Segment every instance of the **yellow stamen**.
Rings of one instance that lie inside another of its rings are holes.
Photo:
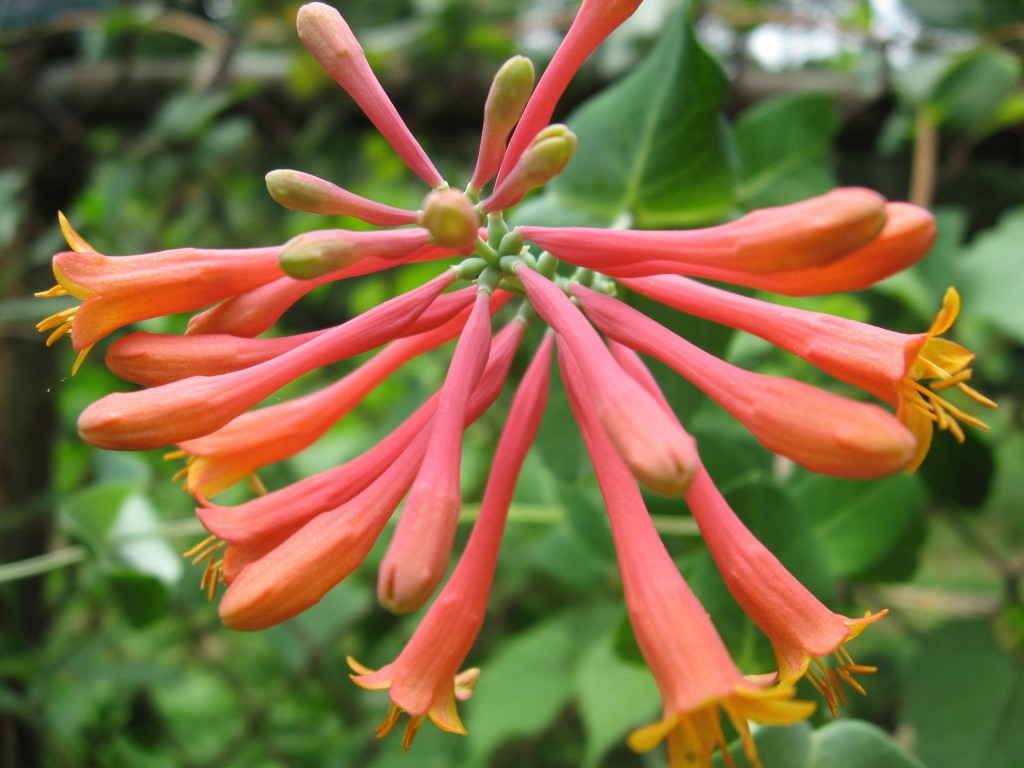
[[[411,715],[403,735],[402,746],[403,752],[408,752],[411,747],[416,735],[426,719],[426,715]]]
[[[69,295],[67,291],[61,285],[57,284],[46,291],[34,293],[34,297],[41,298],[49,298]]]
[[[78,354],[72,368],[71,373],[72,377],[76,374],[84,360],[93,347],[94,345],[90,344],[90,345],[82,349]]]
[[[226,546],[226,542],[213,535],[211,535],[184,553],[183,558],[191,558],[191,564],[195,565],[204,560],[207,560],[199,588],[207,591],[208,598],[212,603],[216,594],[217,585],[223,581],[223,560],[216,557],[217,553]]]
[[[856,664],[844,645],[839,645],[834,652],[835,662],[834,666],[828,666],[822,659],[815,657],[806,674],[808,680],[823,697],[833,717],[837,716],[839,706],[846,704],[846,696],[843,684],[862,695],[868,695],[863,686],[854,678],[854,674],[874,674],[878,667]]]
[[[391,703],[385,718],[377,727],[375,731],[377,738],[380,739],[387,735],[398,721],[402,711],[396,704]]]

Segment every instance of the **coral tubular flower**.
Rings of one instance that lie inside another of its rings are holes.
[[[543,185],[561,173],[566,167],[574,154],[577,142],[575,134],[563,125],[556,124],[548,127],[541,131],[521,155],[513,170],[495,188],[491,196],[481,202],[481,208],[485,211],[490,212],[504,209],[518,203],[529,190]]]
[[[997,405],[966,384],[971,377],[972,352],[939,336],[953,325],[961,302],[954,288],[947,289],[942,308],[926,333],[905,334],[822,313],[781,306],[725,291],[682,277],[668,275],[623,280],[623,284],[679,310],[752,333],[799,356],[836,378],[861,388],[890,404],[915,436],[917,447],[915,457],[906,471],[914,471],[926,455],[931,442],[933,425],[950,431],[961,443],[965,438],[959,422],[987,430],[985,423],[950,404],[940,393],[954,387],[979,404],[990,407]],[[932,380],[927,386],[921,380]]]
[[[357,232],[342,229],[320,230],[301,234],[286,242],[281,250],[279,262],[281,268],[288,276],[299,279],[310,279],[338,272],[368,258],[379,258],[395,264],[403,262],[409,255],[431,243],[431,234],[424,228]]]
[[[245,413],[212,434],[178,444],[182,454],[187,455],[186,486],[191,494],[209,498],[251,475],[261,467],[287,458],[312,444],[386,378],[411,359],[454,338],[465,323],[466,317],[456,317],[446,325],[419,335],[397,340],[351,373],[325,388],[299,398]]]
[[[377,591],[380,603],[393,612],[402,613],[413,611],[423,605],[439,584],[447,569],[461,507],[460,472],[463,433],[469,396],[486,366],[490,330],[487,291],[480,290],[473,311],[456,347],[439,399],[424,460],[406,501],[388,550],[380,566]]]
[[[215,376],[196,376],[138,392],[110,394],[91,405],[78,417],[79,433],[88,442],[101,448],[140,450],[159,447],[207,435],[218,429],[294,379],[318,367],[368,351],[393,338],[433,301],[455,279],[454,271],[447,270],[435,279],[408,293],[386,302],[282,355],[247,369]]]
[[[365,454],[337,467],[306,478],[290,485],[234,507],[207,506],[196,510],[201,521],[211,533],[229,542],[238,543],[280,539],[320,513],[328,511],[350,499],[400,456],[433,416],[439,397],[439,392],[418,409],[387,437]],[[486,367],[469,400],[466,423],[477,419],[496,399],[509,371],[514,354],[524,335],[525,323],[514,319],[493,337]]]
[[[723,710],[742,740],[745,755],[752,765],[760,767],[748,720],[775,725],[787,725],[809,717],[815,708],[813,703],[793,700],[795,689],[787,683],[765,689],[746,679],[735,665],[705,611],[676,568],[654,528],[636,484],[601,428],[600,420],[587,400],[581,374],[571,357],[563,357],[560,350],[559,360],[570,403],[595,469],[611,525],[629,615],[639,647],[656,680],[663,699],[664,713],[660,721],[633,731],[627,742],[635,751],[646,752],[665,739],[671,768],[710,768],[712,754],[720,747],[727,765],[732,765],[720,719]]]
[[[635,12],[642,0],[584,0],[565,37],[542,76],[510,140],[497,177],[499,184],[511,173],[523,152],[540,130],[549,124],[557,103],[572,78],[585,60],[605,38]]]
[[[410,640],[395,661],[374,672],[349,659],[349,663],[357,673],[351,679],[366,689],[389,689],[392,703],[388,715],[378,732],[379,737],[385,735],[395,723],[399,711],[410,714],[402,745],[407,750],[424,719],[428,717],[442,730],[462,734],[467,733],[456,710],[456,699],[463,700],[471,690],[467,683],[476,681],[474,669],[458,674],[483,623],[508,510],[522,464],[537,432],[547,399],[552,339],[549,334],[541,344],[517,391],[499,442],[478,517],[464,551],[450,579],[429,609]]]
[[[324,3],[315,2],[302,5],[298,12],[296,24],[299,36],[305,46],[323,68],[353,99],[413,172],[432,187],[438,187],[445,182],[407,127],[372,71],[361,46],[338,11]]]
[[[685,498],[730,592],[747,614],[768,637],[775,651],[781,684],[790,684],[805,675],[822,694],[833,716],[845,698],[842,683],[864,695],[864,689],[853,675],[875,673],[874,667],[855,664],[844,646],[888,612],[882,611],[856,620],[835,614],[814,597],[746,528],[725,501],[704,468],[699,466]],[[822,660],[833,655],[835,660],[831,666]]]
[[[681,495],[689,481],[689,466],[697,459],[694,440],[677,424],[665,425],[660,404],[619,367],[595,331],[559,287],[530,269],[520,268],[516,273],[523,281],[528,295],[536,310],[556,332],[584,371],[590,396],[594,398],[602,424],[632,472],[649,488],[665,495]]]
[[[479,190],[495,176],[501,164],[506,148],[506,140],[520,118],[532,92],[535,76],[535,70],[530,60],[522,56],[514,56],[503,64],[495,76],[485,104],[480,146],[476,167],[468,186],[468,190]]]
[[[69,332],[76,352],[86,350],[116,329],[137,321],[201,308],[260,286],[283,276],[277,262],[280,247],[250,249],[212,250],[186,248],[133,256],[109,257],[89,250],[74,250],[53,256],[53,272],[58,285],[38,296],[45,297],[69,295],[83,301],[80,306],[57,313],[36,325],[40,331],[52,331],[48,345]],[[85,243],[63,219],[69,245],[84,249]]]
[[[663,231],[612,230],[579,227],[557,228],[522,226],[516,230],[524,240],[531,240],[568,263],[622,277],[670,272],[701,277],[715,277],[722,273],[774,273],[819,266],[837,260],[871,241],[881,231],[886,219],[884,199],[875,192],[858,188],[844,188],[798,203],[756,211],[730,223],[704,229]]]
[[[354,194],[316,176],[295,170],[279,169],[267,173],[265,179],[268,190],[274,200],[287,209],[298,210],[325,215],[338,215],[351,216],[377,226],[398,226],[416,223],[417,212],[385,205]]]
[[[880,477],[908,467],[918,449],[913,435],[894,416],[878,406],[851,400],[794,380],[747,372],[703,351],[636,310],[614,299],[576,284],[571,291],[603,333],[626,346],[657,358],[674,369],[741,421],[767,449],[800,463],[811,471],[849,478]]]

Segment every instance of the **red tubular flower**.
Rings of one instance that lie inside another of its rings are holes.
[[[736,667],[701,604],[677,570],[653,526],[637,486],[604,431],[594,409],[587,398],[586,384],[573,356],[563,356],[560,349],[559,361],[570,403],[590,455],[609,516],[630,620],[639,646],[661,692],[665,714],[660,721],[636,730],[628,737],[631,748],[646,752],[665,739],[671,768],[709,768],[713,752],[720,747],[729,765],[726,741],[719,718],[723,710],[742,739],[745,755],[754,766],[760,765],[747,720],[776,725],[792,724],[809,716],[814,710],[813,703],[792,700],[796,690],[787,683],[765,689],[746,679]]]
[[[405,613],[419,608],[435,590],[447,570],[461,506],[460,473],[463,433],[469,396],[486,366],[490,331],[487,291],[480,290],[469,320],[455,350],[432,423],[426,457],[420,468],[379,571],[377,592],[380,603],[393,612]]]
[[[540,130],[549,124],[556,105],[565,89],[584,61],[605,38],[635,12],[642,0],[584,0],[570,28],[540,80],[510,140],[497,177],[497,183],[501,183],[516,165],[520,156]]]
[[[837,260],[869,242],[878,235],[886,220],[884,199],[873,191],[857,188],[843,188],[799,203],[756,211],[730,223],[704,229],[660,231],[611,230],[595,228],[555,228],[523,226],[517,228],[518,234],[572,264],[621,277],[668,273],[705,277],[736,273],[763,274],[815,267]]]
[[[494,78],[485,104],[480,146],[477,162],[472,178],[468,186],[468,190],[479,190],[496,175],[505,152],[506,140],[520,118],[532,92],[535,74],[533,64],[523,56],[514,56],[503,64]]]
[[[852,619],[833,613],[812,595],[744,526],[721,495],[703,466],[699,466],[686,496],[687,502],[729,591],[747,614],[769,638],[775,651],[781,684],[790,684],[805,675],[823,695],[833,715],[845,698],[841,682],[864,695],[864,690],[852,675],[876,672],[874,667],[855,664],[844,646],[888,612],[884,611],[858,619]],[[829,667],[822,659],[834,654],[835,663]]]
[[[377,226],[399,226],[417,223],[417,212],[385,205],[354,194],[330,182],[310,174],[294,170],[281,169],[268,172],[265,178],[268,191],[277,203],[290,210],[300,210],[325,215],[338,215],[351,216]]]
[[[69,295],[83,301],[80,306],[58,312],[36,325],[40,331],[53,330],[48,345],[70,331],[75,351],[83,352],[116,329],[140,320],[197,309],[245,292],[281,277],[282,273],[277,263],[280,247],[228,250],[178,249],[134,256],[109,257],[86,249],[88,245],[61,216],[61,225],[69,244],[74,250],[57,254],[53,259],[53,271],[58,285],[38,296],[48,297]]]
[[[367,259],[375,258],[385,260],[392,265],[403,263],[414,254],[422,254],[423,248],[431,243],[431,235],[425,228],[393,229],[359,232],[341,229],[311,231],[296,236],[282,246],[279,261],[281,268],[288,276],[300,279],[310,279],[336,273]]]
[[[403,121],[369,66],[362,48],[338,11],[322,3],[315,2],[300,6],[296,23],[298,34],[304,45],[325,70],[353,99],[408,166],[415,173],[432,187],[438,187],[445,182]]]
[[[602,424],[633,473],[651,489],[667,495],[680,495],[688,484],[690,463],[696,459],[695,441],[680,427],[664,424],[660,405],[617,365],[595,331],[559,287],[531,269],[521,268],[516,270],[535,309],[558,334],[584,372],[589,394],[594,400]]]
[[[379,736],[385,735],[395,723],[400,711],[411,715],[401,746],[407,750],[424,719],[428,717],[443,730],[463,734],[467,733],[456,711],[456,699],[467,699],[476,678],[476,669],[458,674],[482,626],[508,510],[522,464],[537,432],[547,399],[552,341],[549,334],[539,348],[518,389],[498,445],[478,518],[462,555],[451,577],[396,660],[374,672],[349,659],[349,663],[358,674],[351,677],[359,686],[371,689],[389,689],[391,704],[388,716],[377,731]]]
[[[942,308],[926,333],[905,334],[822,313],[784,307],[729,292],[674,275],[621,280],[625,285],[680,310],[751,333],[797,355],[839,379],[870,392],[895,408],[899,419],[909,427],[917,442],[916,454],[906,471],[913,471],[920,465],[930,446],[933,426],[951,431],[960,443],[965,438],[957,420],[987,430],[987,425],[950,404],[938,393],[954,387],[976,402],[991,408],[997,405],[964,383],[971,378],[972,352],[939,336],[951,327],[959,311],[959,296],[953,287],[947,291]],[[928,386],[919,383],[921,379],[932,380]]]
[[[468,312],[454,318],[446,324],[423,334],[396,340],[354,371],[331,385],[308,395],[245,413],[211,434],[179,444],[180,455],[187,455],[186,486],[189,492],[208,499],[251,475],[261,467],[288,458],[315,442],[336,422],[362,401],[380,383],[410,360],[455,338],[465,324]]]
[[[576,284],[571,291],[597,326],[612,338],[640,352],[654,356],[680,373],[743,423],[767,449],[791,459],[816,472],[851,478],[875,477],[890,474],[908,466],[917,451],[914,437],[896,418],[878,406],[854,401],[794,380],[766,376],[739,369],[699,349],[630,306]]]
[[[201,522],[214,535],[234,544],[253,544],[252,550],[265,552],[317,515],[330,510],[351,499],[397,459],[433,417],[439,398],[438,392],[387,437],[366,453],[338,467],[306,478],[286,487],[233,507],[206,506],[196,510]],[[469,400],[466,424],[477,419],[497,397],[525,331],[525,323],[513,320],[493,337],[486,367]]]
[[[394,338],[438,296],[456,278],[453,270],[447,270],[435,279],[408,293],[386,302],[278,357],[244,370],[213,376],[196,376],[138,392],[111,394],[90,405],[78,419],[79,432],[86,441],[103,448],[141,450],[181,442],[210,434],[289,382],[311,370],[372,349]]]

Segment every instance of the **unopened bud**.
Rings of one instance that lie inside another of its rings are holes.
[[[545,184],[563,171],[573,156],[577,142],[575,134],[564,125],[554,124],[542,130],[520,157],[515,169],[495,188],[494,192],[482,205],[483,209],[488,212],[503,209],[515,204],[531,189]]]
[[[275,201],[289,210],[297,210],[324,215],[343,215],[352,216],[377,226],[394,226],[415,223],[416,216],[414,212],[380,204],[347,191],[319,177],[298,171],[281,169],[269,172],[265,177],[268,190]]]
[[[536,73],[531,60],[521,56],[515,56],[504,63],[496,74],[486,101],[480,149],[476,168],[469,186],[478,190],[496,174],[503,158],[507,139],[523,112],[532,92]]]
[[[471,250],[476,241],[480,221],[480,217],[471,201],[460,192],[452,189],[429,192],[424,201],[424,208],[419,217],[419,223],[429,231],[435,243],[444,247],[460,251]]]
[[[358,232],[337,229],[309,232],[297,236],[283,246],[279,261],[281,269],[288,275],[297,279],[312,279],[349,266],[366,257],[398,258],[406,255],[421,246],[429,243],[430,237],[426,229],[413,229]]]

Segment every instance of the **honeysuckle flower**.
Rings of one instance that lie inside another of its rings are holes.
[[[76,351],[85,351],[116,329],[141,320],[201,308],[277,279],[283,274],[278,264],[279,247],[247,249],[213,250],[186,248],[132,256],[110,257],[92,251],[61,214],[61,225],[71,250],[53,256],[53,272],[58,284],[38,297],[71,296],[82,301],[81,305],[54,314],[37,325],[40,331],[52,330],[48,345],[69,332]]]
[[[543,74],[516,127],[510,140],[498,173],[497,182],[501,183],[517,164],[520,156],[541,129],[548,125],[558,101],[576,72],[594,50],[639,7],[641,0],[584,0],[560,46]]]
[[[184,337],[137,333],[115,342],[106,354],[110,369],[149,389],[107,396],[85,410],[78,425],[86,440],[105,448],[140,449],[175,444],[190,457],[187,486],[200,504],[196,514],[211,536],[186,554],[205,566],[201,585],[212,598],[220,582],[228,585],[219,610],[226,625],[250,631],[285,621],[313,605],[364,561],[404,498],[406,503],[378,576],[380,602],[400,612],[422,605],[439,584],[449,564],[460,503],[459,473],[464,431],[496,401],[530,322],[547,326],[503,432],[477,524],[451,579],[398,659],[375,672],[351,662],[361,686],[389,689],[392,703],[381,736],[407,711],[406,748],[427,716],[445,730],[465,732],[454,703],[469,694],[477,672],[459,673],[483,619],[509,500],[543,408],[551,346],[557,341],[563,378],[608,510],[628,609],[638,641],[663,695],[663,718],[630,734],[629,743],[641,752],[666,739],[672,768],[705,768],[725,741],[722,711],[740,736],[749,762],[759,765],[747,721],[787,724],[808,716],[814,704],[793,701],[795,679],[807,674],[834,711],[855,674],[873,671],[850,660],[844,645],[880,614],[852,620],[834,613],[803,590],[732,516],[701,466],[695,447],[637,351],[669,363],[744,422],[764,445],[815,470],[853,477],[882,475],[921,461],[934,423],[963,438],[957,419],[972,424],[941,393],[951,387],[990,405],[969,386],[971,353],[943,338],[959,308],[953,291],[927,334],[901,335],[768,307],[685,280],[680,274],[795,295],[863,288],[923,257],[935,236],[931,214],[862,189],[844,189],[705,229],[677,232],[507,227],[504,209],[566,168],[577,139],[565,126],[550,124],[557,100],[587,55],[639,5],[639,0],[586,0],[533,94],[533,65],[517,56],[501,67],[487,99],[477,167],[463,191],[445,182],[389,101],[342,16],[320,2],[298,11],[297,29],[310,52],[357,103],[428,189],[417,212],[379,204],[297,170],[267,173],[268,191],[284,208],[360,218],[380,231],[325,230],[302,233],[282,246],[234,251],[188,249],[116,259],[100,255],[61,218],[71,252],[54,257],[58,286],[42,296],[72,295],[85,303],[41,322],[53,341],[70,331],[81,357],[93,342],[136,319],[196,309]],[[207,497],[306,446],[401,365],[456,335],[460,336],[444,385],[383,439],[325,471],[269,491],[252,481],[256,497],[233,506],[214,505]],[[744,678],[665,550],[643,505],[636,479],[658,492],[687,499],[736,596],[775,644],[778,679]],[[750,330],[765,326],[769,339],[884,399],[898,415],[803,384],[740,370],[693,346],[614,298],[617,282],[685,311]],[[293,303],[320,286],[410,264],[444,260],[436,278],[341,325],[293,337],[261,338]],[[312,370],[377,349],[372,358],[321,391],[247,411]],[[496,315],[514,297],[513,312]]]
[[[664,429],[659,404],[617,365],[595,331],[560,289],[531,269],[521,267],[516,273],[523,281],[530,299],[536,310],[559,335],[584,371],[590,396],[594,398],[602,424],[632,472],[648,487],[666,495],[680,495],[689,481],[689,469],[696,456],[695,442],[681,427]]]
[[[283,460],[312,444],[383,381],[411,359],[439,346],[458,335],[467,319],[463,315],[427,333],[396,340],[354,371],[330,385],[307,395],[244,413],[217,431],[179,444],[180,455],[189,457],[185,473],[187,490],[195,495],[210,498],[256,472],[260,467]]]
[[[941,393],[953,387],[981,405],[994,408],[996,404],[966,384],[972,373],[970,365],[975,356],[963,347],[940,336],[950,329],[960,309],[959,295],[953,287],[947,290],[942,307],[926,333],[906,334],[823,313],[781,306],[709,286],[683,277],[666,275],[622,280],[625,285],[680,310],[757,335],[797,355],[836,378],[863,389],[891,405],[916,438],[916,454],[906,470],[911,473],[922,463],[931,443],[933,427],[950,431],[961,444],[965,438],[959,422],[987,430],[987,425],[948,402]]]
[[[447,570],[461,507],[460,472],[463,433],[469,396],[485,367],[489,351],[490,321],[488,309],[489,293],[480,289],[473,311],[456,347],[439,399],[424,460],[406,500],[397,526],[378,573],[378,601],[385,607],[397,613],[409,612],[421,607],[435,590]]]
[[[720,721],[723,710],[742,740],[744,752],[752,765],[760,765],[747,721],[784,726],[807,718],[815,708],[813,703],[793,700],[795,689],[785,682],[766,689],[744,677],[735,665],[702,605],[687,585],[665,549],[646,510],[638,486],[614,448],[586,394],[582,373],[573,355],[563,355],[560,347],[559,362],[570,403],[586,444],[608,512],[629,616],[638,644],[661,692],[664,709],[662,720],[631,732],[628,744],[637,751],[647,752],[665,739],[671,768],[708,768],[713,753],[719,748],[728,761],[727,746]]]
[[[456,699],[466,699],[477,676],[474,669],[458,674],[482,626],[508,510],[522,464],[537,432],[547,399],[552,339],[549,334],[541,344],[517,391],[498,445],[479,514],[463,553],[451,577],[396,660],[373,672],[349,658],[349,663],[357,674],[351,677],[360,686],[371,689],[389,689],[391,703],[387,717],[378,730],[378,735],[383,736],[393,727],[400,711],[410,715],[402,743],[403,749],[408,750],[419,727],[427,716],[441,729],[460,734],[467,733],[456,710]]]
[[[373,201],[355,194],[319,177],[296,170],[279,169],[267,173],[265,179],[268,191],[276,202],[290,210],[298,210],[325,215],[340,215],[351,216],[377,226],[397,226],[417,223],[418,212],[398,208]]]
[[[531,95],[535,78],[535,72],[532,62],[523,56],[514,56],[503,64],[496,74],[486,100],[479,152],[475,169],[467,188],[478,193],[497,173],[505,153],[505,143],[521,116]]]
[[[700,277],[716,277],[723,273],[772,273],[819,266],[839,259],[869,242],[881,231],[886,219],[884,199],[873,191],[857,188],[844,188],[794,204],[755,211],[727,224],[702,229],[662,231],[609,230],[583,227],[551,228],[524,225],[516,229],[518,234],[574,265],[622,277],[675,272]]]
[[[853,674],[872,674],[877,668],[854,663],[845,645],[888,612],[882,611],[855,620],[832,612],[808,591],[749,531],[736,516],[716,487],[704,467],[699,465],[686,495],[687,502],[728,589],[747,614],[771,641],[777,658],[780,683],[789,685],[805,675],[824,697],[832,715],[836,714],[837,704],[846,701],[841,682],[864,695],[864,690]],[[832,655],[836,661],[830,665],[823,660]]]
[[[655,321],[619,301],[576,284],[570,290],[600,329],[612,338],[636,350],[658,358],[685,377],[742,422],[765,447],[816,472],[844,477],[859,478],[883,476],[906,468],[917,452],[916,440],[895,416],[878,406],[846,398],[795,380],[764,375],[742,370],[694,346]]]
[[[447,270],[429,283],[383,304],[275,358],[243,370],[212,376],[194,376],[142,391],[111,394],[92,404],[78,418],[79,433],[87,442],[102,448],[139,450],[164,446],[210,434],[299,376],[318,367],[368,351],[392,338],[456,279],[453,271]]]
[[[298,12],[296,25],[299,36],[305,46],[323,68],[352,98],[413,172],[433,187],[438,187],[445,181],[407,127],[372,71],[361,46],[338,11],[324,3],[314,2],[301,6]]]

